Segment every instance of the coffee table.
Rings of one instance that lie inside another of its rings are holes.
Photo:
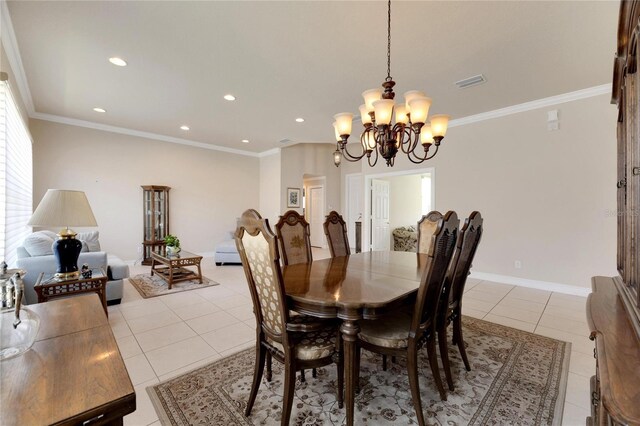
[[[156,274],[167,282],[169,290],[174,283],[187,280],[198,279],[202,284],[201,263],[202,256],[197,255],[183,250],[180,253],[170,256],[165,253],[151,252],[151,275]],[[197,272],[186,268],[188,266],[193,266],[197,267]],[[159,265],[164,265],[159,267]]]

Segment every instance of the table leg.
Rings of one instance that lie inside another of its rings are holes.
[[[172,286],[173,282],[173,272],[174,268],[172,263],[170,263],[169,266],[169,272],[168,289],[170,290]]]
[[[354,320],[344,320],[340,329],[342,334],[344,355],[345,391],[345,399],[347,415],[347,420],[346,425],[351,426],[354,424],[354,405],[356,384],[359,379],[359,371],[356,371],[356,360],[357,352],[356,348],[357,344],[358,334],[360,330],[358,323]]]
[[[151,268],[150,275],[153,276],[154,274],[155,264],[155,260],[152,256],[151,264]]]
[[[197,267],[198,271],[198,275],[199,283],[202,284],[203,282],[201,270],[201,266],[200,262],[198,262]]]

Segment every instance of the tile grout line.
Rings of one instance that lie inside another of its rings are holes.
[[[537,329],[542,318],[547,308],[549,302],[554,292],[551,292],[545,303],[545,306],[538,320],[534,329],[534,334]]]

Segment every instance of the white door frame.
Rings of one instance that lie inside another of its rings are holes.
[[[435,197],[435,191],[436,175],[434,167],[426,167],[428,168],[411,169],[405,170],[371,174],[364,174],[364,209],[362,223],[362,236],[370,236],[371,206],[371,180],[374,179],[385,178],[399,176],[431,173],[431,184],[432,188],[431,195],[431,201],[432,209],[436,210]],[[370,251],[370,238],[363,237],[362,246],[363,251]]]

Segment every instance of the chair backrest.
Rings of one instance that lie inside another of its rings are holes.
[[[450,289],[447,294],[443,295],[451,307],[455,307],[459,305],[464,293],[464,288],[475,254],[483,233],[483,218],[479,212],[475,211],[465,220],[465,223],[461,230],[456,249],[458,253],[455,264],[451,266],[447,274],[447,280],[450,284]]]
[[[415,338],[419,338],[424,331],[434,330],[435,322],[444,282],[448,267],[452,258],[458,235],[459,220],[455,212],[449,210],[438,223],[427,255],[429,263],[422,277],[416,300],[411,328],[412,334]]]
[[[431,246],[431,240],[439,222],[444,217],[439,211],[432,211],[421,218],[417,224],[417,253],[428,253]]]
[[[331,211],[326,217],[324,224],[324,228],[332,258],[333,257],[350,255],[350,250],[347,233],[346,225],[341,215],[334,211]]]
[[[282,253],[283,264],[286,265],[302,263],[308,263],[312,261],[312,254],[310,240],[310,229],[309,224],[304,217],[299,214],[294,210],[290,210],[281,216],[275,227],[280,246]]]
[[[239,220],[235,234],[235,239],[252,297],[256,318],[258,323],[267,336],[278,342],[282,342],[285,335],[285,326],[289,319],[286,307],[284,286],[280,267],[277,243],[277,238],[271,230],[267,219],[263,219],[257,211],[252,209],[244,212]]]

